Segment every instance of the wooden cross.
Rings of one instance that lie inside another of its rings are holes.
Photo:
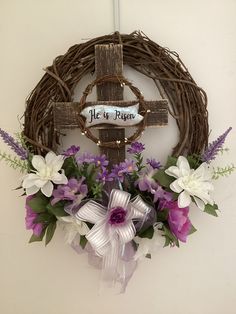
[[[95,68],[97,79],[106,75],[113,75],[122,76],[123,72],[123,49],[121,44],[111,44],[107,45],[95,45]],[[78,128],[77,110],[78,102],[57,102],[59,103],[54,103],[53,110],[55,130]],[[86,106],[95,105],[102,101],[106,101],[106,104],[112,103],[113,106],[133,105],[133,102],[123,101],[123,87],[120,83],[110,82],[105,82],[97,86],[97,96],[98,102],[87,102]],[[145,105],[150,111],[147,116],[147,127],[154,126],[163,126],[168,124],[168,104],[167,100],[159,100],[157,101],[145,101]],[[99,138],[101,142],[106,142],[124,140],[125,138],[125,129],[120,127],[103,125],[99,127]],[[106,155],[111,165],[116,164],[125,159],[125,147],[118,147],[116,148],[100,147],[101,153]]]

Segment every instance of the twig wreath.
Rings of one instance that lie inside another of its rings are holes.
[[[45,69],[46,73],[31,93],[27,101],[27,105],[25,113],[25,121],[24,134],[27,139],[34,147],[35,152],[42,154],[42,150],[46,151],[54,149],[55,143],[59,145],[59,140],[60,132],[54,130],[52,108],[54,102],[68,102],[72,101],[74,90],[84,76],[89,73],[94,73],[95,69],[95,45],[115,43],[114,44],[123,44],[123,63],[153,80],[162,98],[168,98],[172,108],[171,115],[176,119],[179,130],[179,142],[173,150],[173,155],[178,156],[184,153],[195,153],[199,154],[206,146],[208,142],[208,127],[207,96],[203,89],[197,86],[178,54],[160,46],[151,40],[146,36],[139,32],[134,32],[130,34],[121,34],[117,32],[111,35],[102,36],[91,40],[85,43],[75,45],[71,47],[65,55],[59,56],[53,61],[53,64]]]
[[[1,157],[11,166],[25,173],[20,187],[26,196],[26,228],[33,231],[30,242],[45,240],[46,246],[51,240],[58,224],[65,230],[67,242],[79,253],[86,251],[92,262],[102,267],[102,282],[107,282],[111,284],[120,283],[123,292],[136,267],[137,261],[142,257],[149,257],[161,246],[179,246],[179,241],[186,242],[188,236],[196,230],[188,217],[191,205],[217,217],[218,207],[212,198],[213,180],[229,174],[235,169],[234,165],[214,168],[211,163],[219,153],[224,151],[223,145],[231,127],[208,146],[208,119],[206,94],[194,81],[178,54],[158,45],[141,33],[135,32],[129,35],[114,34],[95,38],[85,43],[72,46],[65,55],[57,57],[30,95],[27,101],[23,134],[18,134],[16,139],[0,128],[0,135],[15,153],[15,158],[6,153],[0,153]],[[129,158],[115,163],[103,154],[96,156],[87,152],[81,153],[81,147],[73,145],[60,155],[56,155],[56,148],[62,131],[54,126],[54,103],[67,103],[72,101],[74,89],[84,76],[95,71],[95,62],[94,47],[103,44],[123,44],[123,63],[130,66],[153,80],[162,98],[167,98],[171,105],[170,114],[176,119],[179,130],[179,142],[163,166],[154,157],[144,160],[142,153],[146,147],[136,140],[148,124],[150,109],[140,90],[120,74],[100,76],[87,86],[79,103],[73,105],[76,124],[86,136],[102,148],[116,150],[128,144]],[[86,103],[87,97],[94,87],[106,83],[127,85],[137,99],[121,107],[122,101],[106,101],[90,104]],[[102,141],[91,133],[92,124],[103,122],[125,126],[129,124],[134,125],[138,128],[131,137]]]

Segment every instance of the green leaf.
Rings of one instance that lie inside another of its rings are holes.
[[[216,211],[218,210],[218,206],[216,204],[212,205],[209,204],[205,205],[204,212],[205,212],[216,217],[218,216],[217,212]]]
[[[138,237],[152,239],[154,233],[154,229],[153,226],[151,226],[144,231],[137,235],[140,236]]]
[[[201,157],[199,155],[193,154],[195,155],[191,155],[187,156],[187,159],[189,163],[190,167],[190,168],[195,169],[196,169],[200,166],[201,162]]]
[[[27,205],[36,213],[41,213],[46,211],[46,208],[49,201],[43,194],[38,194],[30,200],[27,201]]]
[[[163,222],[167,220],[168,216],[169,209],[167,208],[163,208],[163,209],[158,211],[157,214],[157,221]]]
[[[191,228],[188,234],[189,235],[190,235],[197,231],[197,229],[192,225],[191,224]]]
[[[35,242],[42,241],[45,234],[46,229],[43,229],[43,230],[40,236],[37,236],[33,234],[32,235],[29,241],[29,243]]]
[[[66,213],[64,209],[64,205],[60,203],[58,203],[53,206],[49,203],[47,206],[48,211],[55,216],[61,217],[69,215],[67,214],[69,213]]]
[[[83,249],[84,249],[88,241],[86,237],[83,235],[81,235],[80,238],[80,245],[82,248]]]
[[[165,170],[166,169],[172,166],[176,166],[177,160],[177,158],[173,156],[168,156],[167,162],[165,166]]]
[[[176,237],[167,226],[163,225],[164,237],[165,235],[166,241],[164,247],[170,245],[177,245],[175,246],[179,247],[179,242],[177,238]]]
[[[52,222],[48,225],[48,226],[46,230],[46,234],[45,245],[47,245],[51,240],[55,232],[56,228],[56,221]]]
[[[175,178],[170,176],[166,174],[164,169],[160,169],[162,170],[158,170],[156,174],[153,177],[154,180],[158,181],[159,184],[164,187],[169,187],[171,183],[175,180]]]
[[[51,214],[47,212],[42,212],[44,213],[39,213],[35,220],[33,220],[37,223],[40,223],[49,224],[50,222],[55,220],[55,217]]]

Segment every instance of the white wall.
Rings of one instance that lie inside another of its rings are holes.
[[[5,314],[74,314],[117,313],[202,314],[236,314],[236,274],[235,270],[236,258],[236,227],[235,190],[236,178],[235,174],[216,183],[215,199],[220,205],[221,211],[219,219],[209,216],[194,209],[192,213],[192,220],[198,230],[181,248],[163,249],[151,260],[144,260],[139,266],[128,286],[126,294],[115,296],[98,295],[99,271],[90,267],[87,263],[86,256],[79,256],[69,247],[65,245],[62,231],[58,230],[52,242],[46,249],[42,243],[29,245],[27,243],[30,233],[24,229],[24,199],[18,197],[19,193],[11,190],[20,183],[20,176],[13,170],[0,163],[1,178],[0,183],[1,206],[0,214],[0,313]],[[209,99],[209,121],[212,129],[211,140],[223,132],[229,125],[235,127],[226,144],[232,149],[225,158],[226,163],[232,161],[236,163],[235,124],[236,113],[235,98],[236,64],[236,17],[236,0],[146,0],[121,0],[121,32],[126,33],[139,29],[161,45],[178,51],[193,77],[207,92]],[[65,52],[72,44],[81,42],[83,38],[89,38],[113,32],[112,0],[91,1],[93,0],[0,0],[0,93],[1,97],[0,114],[0,127],[12,133],[19,131],[18,116],[22,115],[25,107],[24,102],[26,97],[43,75],[42,68],[51,64],[54,57]],[[165,147],[154,147],[149,139],[155,134],[155,130],[147,131],[143,139],[148,149],[148,154],[159,156],[163,159],[170,148],[170,143]],[[172,123],[165,131],[175,140],[175,127]],[[157,130],[161,143],[165,132]],[[151,98],[152,92],[145,86],[145,91]],[[94,146],[90,143],[85,146],[92,150]],[[6,148],[0,143],[1,150]]]

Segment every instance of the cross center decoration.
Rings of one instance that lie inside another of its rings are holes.
[[[145,127],[158,126],[164,126],[168,124],[168,103],[166,99],[155,101],[146,101],[137,87],[136,87],[122,76],[123,72],[123,49],[121,44],[111,44],[107,45],[95,45],[95,69],[97,79],[86,88],[80,102],[60,102],[54,103],[53,109],[54,123],[55,130],[81,128],[82,133],[86,135],[100,146],[101,153],[106,155],[111,165],[118,163],[125,159],[125,146],[140,136]],[[125,135],[125,129],[120,126],[128,126],[132,125],[132,118],[140,128],[129,139]],[[124,86],[127,85],[135,95],[137,99],[133,101],[124,101],[123,96]],[[95,85],[97,89],[97,102],[86,102],[87,96]],[[97,140],[90,130],[93,128],[99,128],[99,137]],[[117,126],[104,123],[111,123],[112,119],[115,125],[115,120],[120,120]]]

